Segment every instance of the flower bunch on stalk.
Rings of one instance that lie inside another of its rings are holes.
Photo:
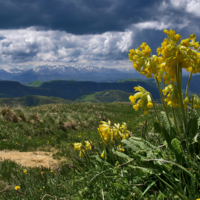
[[[83,143],[73,143],[74,147],[74,149],[79,151],[79,156],[82,157],[83,157],[86,152],[86,150],[92,150],[93,146],[91,141],[85,141],[86,144],[84,148],[82,144]]]
[[[150,93],[146,91],[143,87],[139,86],[138,87],[134,87],[135,91],[140,91],[136,93],[135,94],[130,96],[129,99],[134,105],[133,104],[133,108],[134,108],[136,112],[139,108],[140,107],[144,108],[144,115],[147,115],[148,113],[148,109],[152,107],[153,107],[152,101]],[[137,101],[136,105],[135,103],[138,98],[141,98]]]
[[[115,143],[117,141],[122,141],[120,140],[125,139],[130,136],[131,132],[127,130],[127,124],[124,122],[123,121],[121,128],[119,122],[118,124],[114,123],[114,126],[111,126],[111,123],[109,119],[108,122],[102,121],[100,122],[103,124],[99,125],[99,126],[98,130],[100,135],[103,142],[107,145],[110,143]]]
[[[116,145],[121,142],[121,140],[125,139],[131,136],[132,132],[131,133],[128,129],[127,131],[127,124],[124,122],[122,122],[122,125],[114,123],[114,126],[111,126],[111,122],[109,119],[108,122],[102,121],[100,122],[103,124],[99,125],[99,126],[98,130],[102,140],[103,141],[105,145],[114,144]],[[105,148],[101,154],[101,157],[105,159],[107,159],[107,153]],[[126,150],[122,148],[121,144],[117,146],[117,151],[122,152]]]
[[[131,49],[129,55],[129,61],[133,61],[133,67],[142,74],[149,78],[154,77],[158,85],[159,90],[162,102],[164,107],[167,115],[166,105],[164,101],[166,101],[168,105],[174,108],[181,107],[185,125],[186,127],[186,122],[187,114],[184,109],[188,107],[188,104],[191,104],[196,107],[200,107],[200,101],[199,97],[195,96],[189,99],[188,92],[189,85],[192,74],[195,74],[200,71],[200,53],[199,42],[196,42],[196,38],[195,34],[190,35],[189,38],[184,39],[181,41],[182,36],[178,34],[173,30],[166,30],[162,31],[169,37],[165,38],[161,46],[157,48],[157,55],[152,55],[150,47],[146,43],[142,43],[142,45],[136,49]],[[130,101],[134,104],[133,108],[137,111],[139,107],[144,107],[144,114],[148,114],[148,108],[152,107],[152,99],[150,93],[143,88],[139,86],[134,89],[139,92],[134,94],[129,97]],[[186,96],[184,100],[182,90],[182,70],[183,68],[190,72],[190,76],[188,82],[186,90]],[[163,78],[164,88],[161,92],[159,82],[162,82]],[[140,98],[136,104],[135,105],[136,98]]]

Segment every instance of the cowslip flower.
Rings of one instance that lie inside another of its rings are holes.
[[[101,155],[102,158],[107,159],[106,152],[104,150]]]
[[[133,104],[133,109],[135,109],[135,111],[138,111],[139,107],[145,108],[144,109],[144,115],[147,115],[148,113],[148,109],[153,107],[152,99],[151,98],[150,93],[143,88],[144,87],[138,86],[139,87],[134,87],[135,91],[140,91],[136,93],[135,94],[130,96],[129,98],[131,101],[131,102],[135,104],[134,106]],[[138,98],[139,98],[141,98],[137,101],[136,105],[135,102]],[[134,102],[133,100],[134,98]]]
[[[126,150],[120,147],[122,146],[120,144],[117,148],[118,151],[120,152],[124,152]]]
[[[85,148],[88,150],[92,150],[92,145],[91,147],[92,142],[86,141],[84,142],[86,143]]]
[[[13,189],[18,190],[20,189],[20,186],[14,186],[16,187]]]
[[[81,150],[82,144],[83,143],[73,143],[75,151],[76,150]]]

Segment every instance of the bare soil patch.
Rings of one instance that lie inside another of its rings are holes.
[[[42,151],[23,152],[16,151],[12,151],[6,150],[0,151],[0,161],[7,160],[11,160],[22,166],[27,167],[41,167],[54,169],[58,167],[61,162],[67,162],[67,158],[61,158],[60,160],[54,159],[53,158],[53,154],[57,152],[55,149],[51,149],[51,151],[50,152]]]

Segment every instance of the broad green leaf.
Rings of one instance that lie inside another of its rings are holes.
[[[191,118],[187,124],[185,133],[186,137],[190,140],[194,138],[197,133],[198,129],[198,123],[197,118]]]
[[[172,150],[171,144],[171,140],[172,140],[170,135],[166,129],[164,128],[162,128],[163,132],[163,136],[167,143],[169,148]]]
[[[154,128],[157,133],[162,133],[162,131],[158,122],[156,122],[158,121],[154,122]]]
[[[181,164],[183,160],[183,153],[181,147],[181,142],[176,138],[174,138],[171,142],[171,144],[175,153],[175,155],[177,163]]]

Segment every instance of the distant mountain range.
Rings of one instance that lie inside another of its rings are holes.
[[[104,82],[99,83],[90,81],[78,81],[72,80],[68,81],[64,80],[57,80],[44,82],[40,81],[35,81],[29,84],[25,85],[18,82],[12,81],[0,81],[0,103],[13,104],[17,105],[18,104],[29,106],[39,105],[47,103],[54,103],[61,102],[59,103],[82,102],[96,102],[94,103],[103,102],[101,103],[110,102],[124,102],[129,101],[128,97],[135,92],[133,88],[139,85],[143,87],[152,94],[154,100],[159,100],[160,97],[156,83],[154,79],[143,80],[141,79],[122,79],[117,82],[112,83]],[[189,94],[195,92],[196,94],[200,93],[200,87],[198,87],[200,84],[200,75],[195,75],[191,80],[189,90]],[[182,82],[183,93],[185,93],[188,77],[183,77]],[[12,99],[17,98],[19,99]]]
[[[34,68],[28,70],[24,70],[17,68],[9,69],[11,70],[6,70],[0,69],[0,79],[3,80],[17,81],[23,84],[27,84],[33,82],[37,80],[45,82],[45,81],[58,80],[68,80],[72,79],[78,81],[83,81],[106,82],[116,82],[121,79],[126,79],[135,78],[146,79],[146,77],[138,73],[133,70],[126,70],[120,71],[116,69],[107,68],[103,67],[83,66],[70,66],[58,65],[52,66],[48,65],[44,65],[42,66],[38,66]]]
[[[22,85],[21,83],[12,81],[0,81],[0,97],[2,98],[9,97],[23,97],[27,95],[37,95],[51,97],[49,96],[59,97],[64,99],[73,101],[82,97],[82,96],[91,94],[96,92],[100,92],[106,90],[119,90],[130,93],[135,93],[133,87],[139,85],[143,87],[151,93],[155,99],[159,99],[159,93],[156,86],[151,83],[151,82],[140,80],[134,82],[130,81],[125,82],[127,81],[117,83],[117,82],[113,83],[101,82],[103,83],[98,83],[90,81],[69,81],[56,80],[52,81],[44,82],[43,83],[36,81],[37,85],[37,87],[31,87],[35,84],[34,83],[30,86]]]

